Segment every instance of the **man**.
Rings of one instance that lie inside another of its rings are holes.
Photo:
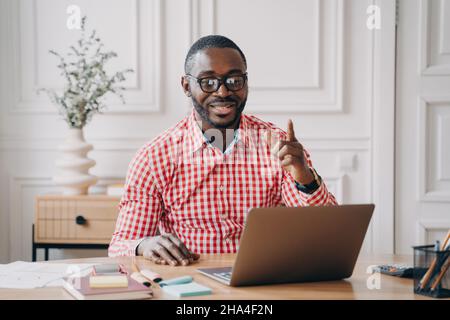
[[[328,205],[337,204],[335,199],[313,167],[309,155],[295,137],[292,121],[288,122],[287,133],[255,117],[242,114],[248,95],[247,66],[244,54],[234,42],[223,36],[213,35],[201,38],[190,48],[185,61],[185,74],[180,81],[185,94],[192,100],[193,112],[176,125],[140,149],[130,164],[124,193],[119,206],[120,212],[109,250],[109,256],[128,255],[141,255],[157,264],[186,265],[199,258],[199,253],[228,253],[237,251],[247,212],[253,207]]]

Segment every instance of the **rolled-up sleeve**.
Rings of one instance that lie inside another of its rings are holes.
[[[333,194],[329,192],[326,185],[324,181],[320,184],[319,188],[310,194],[305,193],[298,190],[294,180],[292,176],[288,173],[284,172],[283,176],[282,185],[282,198],[285,205],[290,207],[303,206],[315,206],[334,205],[338,204]],[[310,158],[308,151],[304,150],[305,157],[310,168],[314,168]]]
[[[122,256],[131,256],[136,255],[136,249],[140,242],[147,237],[156,235],[160,218],[163,210],[162,198],[158,185],[158,181],[152,174],[152,169],[149,160],[149,152],[143,147],[136,155],[131,162],[128,170],[124,193],[119,204],[119,212],[115,228],[108,251],[109,257]]]

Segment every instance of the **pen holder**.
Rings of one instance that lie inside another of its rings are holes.
[[[442,250],[444,251],[435,250],[435,245],[427,245],[425,246],[415,246],[414,249],[414,292],[418,294],[424,295],[436,298],[445,298],[450,297],[450,273],[449,269],[450,259],[450,250]]]

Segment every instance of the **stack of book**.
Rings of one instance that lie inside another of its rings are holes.
[[[92,286],[92,276],[64,278],[64,288],[74,297],[79,300],[120,300],[143,299],[149,299],[153,297],[152,289],[126,275],[126,279],[127,285],[124,287],[124,281],[116,284],[112,283],[108,286],[105,282],[103,286]]]

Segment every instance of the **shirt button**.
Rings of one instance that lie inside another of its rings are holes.
[[[224,190],[224,186],[222,185],[221,184],[219,188],[221,192],[222,191]]]

